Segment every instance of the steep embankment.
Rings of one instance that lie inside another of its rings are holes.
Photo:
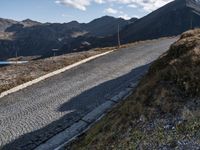
[[[142,80],[132,95],[106,115],[105,117],[94,126],[84,135],[78,140],[70,146],[65,148],[76,149],[145,149],[172,149],[176,148],[181,149],[200,149],[200,143],[200,87],[200,30],[193,30],[183,34],[179,40],[171,46],[170,50],[164,54],[156,61],[152,64],[148,73]]]

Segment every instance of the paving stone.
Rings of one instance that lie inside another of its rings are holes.
[[[104,113],[114,105],[115,103],[111,101],[108,101],[104,103],[96,108],[91,112],[81,119],[84,121],[91,123],[97,119]]]
[[[62,144],[66,141],[70,140],[72,138],[84,130],[88,125],[87,123],[83,121],[80,121],[76,123],[62,132],[58,134],[49,140],[45,143],[36,148],[35,150],[52,150]]]

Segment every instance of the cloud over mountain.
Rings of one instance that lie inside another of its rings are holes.
[[[136,7],[140,7],[145,11],[150,12],[172,1],[173,0],[56,0],[55,2],[59,4],[65,5],[66,6],[71,7],[84,11],[86,11],[88,6],[92,5],[92,3],[101,4],[109,4],[107,5],[114,4],[120,4],[125,5],[129,7],[135,6]]]

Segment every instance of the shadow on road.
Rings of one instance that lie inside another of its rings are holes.
[[[6,145],[1,149],[5,150],[30,150],[35,148],[46,141],[54,135],[62,131],[71,125],[76,122],[83,116],[94,109],[97,106],[101,104],[107,100],[106,98],[113,96],[111,95],[118,92],[125,87],[127,87],[130,82],[130,78],[133,82],[135,82],[148,70],[149,64],[146,65],[142,66],[134,69],[130,72],[127,74],[112,80],[103,83],[88,90],[73,98],[67,102],[63,104],[56,110],[54,111],[65,112],[71,111],[73,112],[69,113],[58,120],[53,122],[45,127],[35,131],[26,134],[21,136],[17,139]],[[105,94],[110,93],[112,94],[107,95]]]

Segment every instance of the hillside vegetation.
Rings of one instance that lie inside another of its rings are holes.
[[[66,149],[100,149],[98,150],[107,149],[184,149],[200,149],[200,90],[200,30],[196,29],[187,32],[182,35],[179,40],[172,45],[170,49],[151,65],[149,71],[141,81],[136,89],[131,96],[130,96],[123,102],[110,111],[107,115],[87,132],[78,139],[66,147]]]
[[[52,72],[70,65],[80,61],[87,58],[109,51],[113,50],[117,50],[116,49],[115,47],[108,47],[106,48],[100,48],[92,49],[88,51],[69,54],[47,58],[35,60],[32,60],[25,64],[10,65],[6,66],[0,67],[0,93],[32,80]],[[29,59],[29,57],[19,57],[18,60]],[[14,58],[13,59],[9,59],[13,61],[16,59]],[[31,56],[30,59],[32,58]]]

